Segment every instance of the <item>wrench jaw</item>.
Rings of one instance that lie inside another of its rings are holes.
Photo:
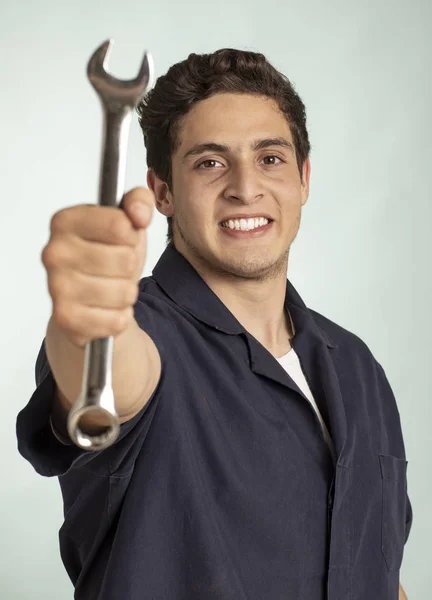
[[[108,39],[99,46],[95,51],[89,60],[87,69],[88,75],[93,74],[102,76],[109,72],[107,67],[109,56],[111,52],[113,44],[113,39]]]
[[[136,79],[135,78],[135,82],[138,86],[140,84],[145,86],[144,92],[148,89],[152,87],[154,82],[154,67],[152,55],[147,52],[144,55],[140,70]]]
[[[123,106],[126,102],[132,109],[136,106],[149,87],[149,85],[153,79],[154,70],[152,57],[149,53],[145,52],[137,77],[130,80],[122,80],[115,77],[109,73],[108,66],[109,58],[113,44],[113,40],[107,40],[98,47],[89,60],[87,68],[87,75],[89,80],[102,100],[106,104],[110,102],[116,103],[118,100]]]

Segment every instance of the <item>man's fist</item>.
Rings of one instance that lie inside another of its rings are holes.
[[[118,335],[126,329],[133,318],[133,308],[138,296],[138,284],[146,258],[146,230],[151,220],[155,198],[148,189],[136,188],[124,196],[120,208],[92,205],[79,205],[63,209],[51,218],[51,234],[48,244],[44,247],[41,257],[47,272],[49,292],[53,301],[52,317],[55,323],[75,345],[82,347],[90,340]]]

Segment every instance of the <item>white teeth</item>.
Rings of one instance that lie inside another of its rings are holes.
[[[231,219],[222,223],[223,226],[229,228],[233,230],[237,230],[248,231],[265,225],[269,222],[268,219],[261,217],[262,218],[235,219],[233,220]]]

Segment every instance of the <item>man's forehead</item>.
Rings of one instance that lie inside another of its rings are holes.
[[[179,150],[198,143],[212,142],[223,145],[248,147],[253,146],[256,140],[274,138],[283,138],[293,145],[292,134],[286,118],[274,100],[270,98],[239,94],[220,94],[197,103],[179,124],[177,146]]]

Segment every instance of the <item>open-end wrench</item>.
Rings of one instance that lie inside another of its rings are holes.
[[[106,40],[94,53],[88,63],[87,74],[101,101],[104,114],[103,143],[98,203],[104,206],[118,207],[124,195],[127,148],[132,112],[151,84],[153,77],[153,62],[150,54],[145,53],[138,76],[134,80],[125,81],[114,78],[107,70],[108,55],[112,45],[112,40]],[[83,378],[81,391],[68,416],[67,426],[69,435],[74,443],[84,449],[101,450],[111,445],[118,436],[120,427],[112,387],[112,364],[114,337],[93,340],[88,343],[85,350]],[[83,431],[79,425],[83,415],[95,415],[97,423],[104,423],[102,432],[95,435]]]

